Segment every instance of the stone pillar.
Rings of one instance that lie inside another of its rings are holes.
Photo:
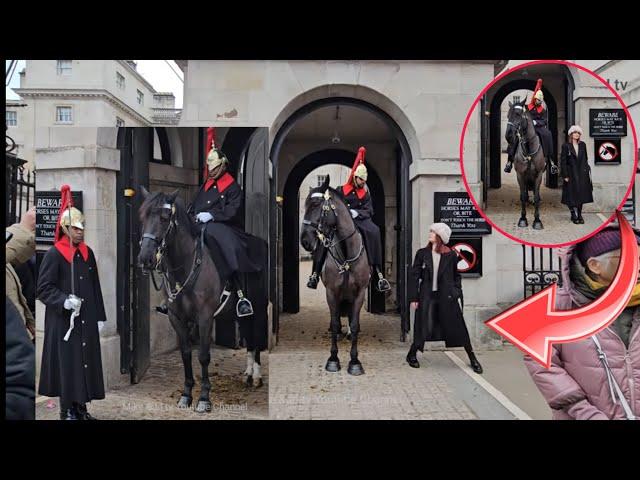
[[[117,333],[117,303],[116,288],[117,282],[116,267],[117,263],[116,190],[116,176],[120,166],[120,154],[116,147],[117,128],[83,128],[53,127],[36,129],[36,143],[35,166],[37,173],[37,190],[42,191],[50,190],[59,191],[61,184],[69,184],[73,191],[83,191],[83,211],[86,220],[85,231],[85,241],[92,249],[96,257],[107,318],[107,322],[100,334],[105,387],[109,388],[119,383],[128,382],[128,377],[120,374],[120,339]],[[36,350],[38,370],[40,365],[44,332],[44,304],[37,302],[37,346]]]

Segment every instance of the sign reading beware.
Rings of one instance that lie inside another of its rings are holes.
[[[441,222],[445,223],[452,229],[452,233],[481,234],[491,234],[491,227],[480,214],[476,209],[467,192],[434,192],[434,216],[435,222]]]
[[[627,135],[627,121],[624,109],[589,109],[589,124],[590,136],[595,137],[605,136],[610,137],[621,137]]]

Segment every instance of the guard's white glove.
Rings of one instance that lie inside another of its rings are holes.
[[[355,219],[359,215],[357,211],[353,209],[350,209],[351,216]]]
[[[535,120],[533,120],[533,125],[536,126],[537,125],[537,121]]]
[[[199,212],[196,217],[199,222],[202,223],[206,223],[214,219],[213,215],[208,212]]]
[[[99,332],[103,329],[105,321],[104,323],[104,321],[100,321],[96,323],[98,323],[98,328]]]
[[[68,310],[75,310],[79,312],[82,303],[80,298],[72,294],[70,294],[64,302],[64,308]]]

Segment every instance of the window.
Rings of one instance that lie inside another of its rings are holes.
[[[124,127],[125,125],[125,121],[122,119],[118,117],[116,117],[116,127]]]
[[[125,88],[125,79],[123,75],[122,75],[118,72],[116,72],[116,80],[117,86],[119,89],[124,90]]]
[[[57,60],[57,75],[62,75],[66,76],[71,75],[72,65],[72,61],[70,60]]]
[[[144,105],[144,93],[139,90],[137,90],[137,100],[139,105]]]
[[[57,106],[56,109],[56,123],[72,123],[73,119],[72,114],[72,107],[68,106]]]
[[[326,175],[317,175],[317,187],[323,186],[322,185],[326,179]]]
[[[17,112],[15,111],[6,111],[6,125],[9,126],[17,126]]]

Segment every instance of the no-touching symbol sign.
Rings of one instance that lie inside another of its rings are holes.
[[[482,237],[453,237],[450,242],[451,248],[457,252],[458,256],[457,269],[463,277],[478,277],[482,275]]]
[[[618,156],[618,152],[617,148],[613,143],[609,142],[604,142],[606,143],[601,144],[599,151],[599,157],[606,161],[610,161],[614,159]]]
[[[457,264],[457,268],[461,273],[470,271],[477,263],[477,252],[471,246],[466,243],[457,243],[452,248],[458,252],[460,258]]]
[[[596,139],[594,144],[595,150],[595,164],[620,164],[621,150],[620,139]]]

